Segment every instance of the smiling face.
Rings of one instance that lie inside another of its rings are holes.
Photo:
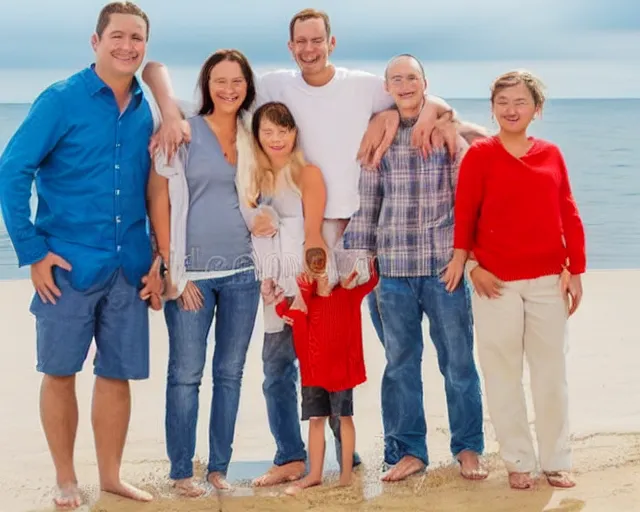
[[[495,93],[492,105],[492,110],[496,120],[502,131],[515,134],[520,134],[525,132],[536,114],[539,110],[532,93],[525,83],[522,81],[516,84],[502,88]]]
[[[278,125],[270,120],[264,115],[260,121],[259,132],[259,143],[269,160],[278,162],[285,161],[291,155],[295,148],[297,130]]]
[[[223,113],[233,114],[237,113],[247,96],[247,81],[238,62],[227,60],[223,60],[214,66],[209,73],[209,91],[214,106],[214,110]]]
[[[308,18],[308,19],[295,21],[292,32],[292,37],[288,44],[289,49],[300,70],[303,75],[309,76],[323,72],[326,68],[329,61],[329,57],[335,46],[335,38],[328,35],[324,20],[319,17]]]
[[[145,20],[138,15],[113,13],[109,17],[109,21],[101,34],[95,33],[92,37],[91,43],[96,55],[96,66],[112,76],[133,76],[139,68],[145,57],[147,41],[147,25]]]
[[[421,109],[427,85],[422,69],[418,62],[413,57],[405,56],[400,56],[395,59],[388,65],[386,73],[386,88],[393,98],[401,114],[405,116],[417,115]]]

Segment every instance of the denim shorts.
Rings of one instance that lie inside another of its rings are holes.
[[[139,288],[126,280],[121,270],[116,271],[106,282],[94,285],[84,291],[75,290],[70,283],[70,272],[55,266],[52,274],[61,294],[56,300],[56,304],[44,303],[36,292],[32,300],[30,310],[36,319],[37,349],[37,371],[53,376],[71,376],[81,371],[94,338],[96,343],[96,355],[94,361],[94,374],[106,378],[122,380],[146,379],[149,375],[149,317],[147,303],[139,298]]]
[[[330,392],[321,387],[307,386],[303,386],[301,391],[302,397],[302,420],[307,420],[313,417],[327,417],[331,416],[346,417],[353,416],[353,390],[351,389],[335,392]]]

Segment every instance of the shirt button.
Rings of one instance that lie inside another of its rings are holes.
[[[120,195],[120,190],[118,189],[115,190],[115,195],[118,196]]]
[[[116,148],[120,147],[122,145],[120,143],[116,143]]]
[[[121,218],[120,216],[116,216],[115,221],[116,219],[116,223],[120,223],[121,222]]]
[[[120,169],[120,168],[119,164],[115,164],[115,169]]]
[[[117,251],[120,252],[121,250],[121,245],[118,245],[117,247]]]

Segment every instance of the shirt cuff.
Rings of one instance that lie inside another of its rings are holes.
[[[48,254],[49,250],[44,237],[40,236],[36,236],[15,246],[19,267],[31,265],[40,261]]]

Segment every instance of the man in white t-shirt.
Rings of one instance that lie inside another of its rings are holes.
[[[336,45],[327,14],[309,8],[294,15],[290,23],[290,39],[288,46],[300,70],[284,70],[267,73],[256,79],[258,106],[269,101],[282,101],[291,110],[299,127],[300,141],[306,159],[321,169],[326,182],[327,200],[323,233],[330,249],[341,243],[342,234],[350,218],[359,208],[359,179],[361,170],[358,158],[360,147],[372,116],[393,106],[393,99],[385,90],[383,77],[364,72],[335,67],[328,60]],[[282,332],[265,333],[263,356],[265,379],[263,387],[271,431],[277,446],[274,467],[253,483],[263,486],[272,485],[300,478],[305,470],[306,451],[300,432],[298,405],[296,357],[290,328],[286,326]],[[151,89],[163,115],[164,123],[155,138],[156,142],[169,151],[187,135],[182,132],[181,114],[174,98],[167,69],[162,64],[149,62],[142,76]],[[428,142],[437,118],[451,111],[450,107],[438,98],[428,97],[416,127],[416,138]],[[257,216],[252,231],[255,236],[270,236],[273,232],[270,218]],[[336,438],[336,450],[340,462],[339,419],[329,421]],[[379,145],[381,137],[377,132],[369,140]],[[394,131],[392,115],[387,128],[387,135]],[[361,463],[356,453],[354,467]]]

